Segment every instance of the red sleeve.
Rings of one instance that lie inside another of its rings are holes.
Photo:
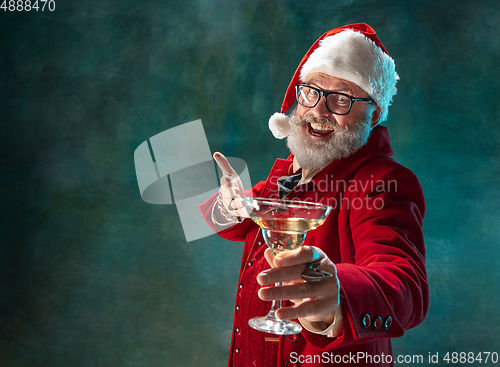
[[[425,267],[425,252],[422,228],[425,206],[423,192],[417,177],[410,171],[399,165],[385,171],[372,179],[379,184],[368,188],[360,194],[365,201],[365,206],[359,210],[350,209],[347,220],[352,236],[352,243],[355,253],[354,263],[336,263],[341,289],[341,301],[343,313],[343,333],[336,340],[304,331],[305,338],[316,348],[327,351],[355,343],[362,343],[382,337],[401,337],[405,330],[415,327],[422,322],[427,312],[429,303],[428,285]],[[374,330],[373,323],[378,316],[383,321],[379,330]],[[371,323],[369,327],[364,327],[362,320],[365,314],[369,314]],[[387,329],[383,326],[386,320],[390,320],[391,324]],[[360,197],[358,192],[350,198]],[[385,189],[380,191],[383,182]],[[346,192],[346,198],[352,194]]]

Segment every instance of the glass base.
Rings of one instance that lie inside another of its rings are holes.
[[[291,335],[300,333],[302,330],[302,326],[295,322],[287,320],[282,320],[277,318],[271,313],[267,315],[262,317],[256,317],[249,320],[248,322],[251,327],[262,332],[264,332],[279,335]]]

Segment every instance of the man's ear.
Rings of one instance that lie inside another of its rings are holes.
[[[372,113],[372,117],[371,128],[374,128],[378,123],[380,119],[381,113],[381,109],[377,106],[376,106]]]

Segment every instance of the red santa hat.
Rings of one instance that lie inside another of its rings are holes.
[[[375,30],[365,23],[357,23],[333,29],[322,35],[311,47],[301,61],[287,89],[281,109],[281,113],[276,113],[269,119],[269,127],[275,137],[279,139],[285,138],[288,134],[290,127],[289,117],[284,114],[294,103],[296,98],[295,86],[303,83],[309,74],[315,72],[320,72],[353,82],[365,91],[377,104],[381,110],[379,123],[387,120],[388,108],[392,101],[392,97],[396,94],[396,84],[399,77],[395,70],[395,63],[377,36]]]

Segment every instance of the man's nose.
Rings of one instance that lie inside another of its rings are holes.
[[[327,117],[331,116],[331,112],[328,109],[326,104],[326,100],[324,96],[321,96],[320,100],[318,102],[311,112],[315,117]]]

